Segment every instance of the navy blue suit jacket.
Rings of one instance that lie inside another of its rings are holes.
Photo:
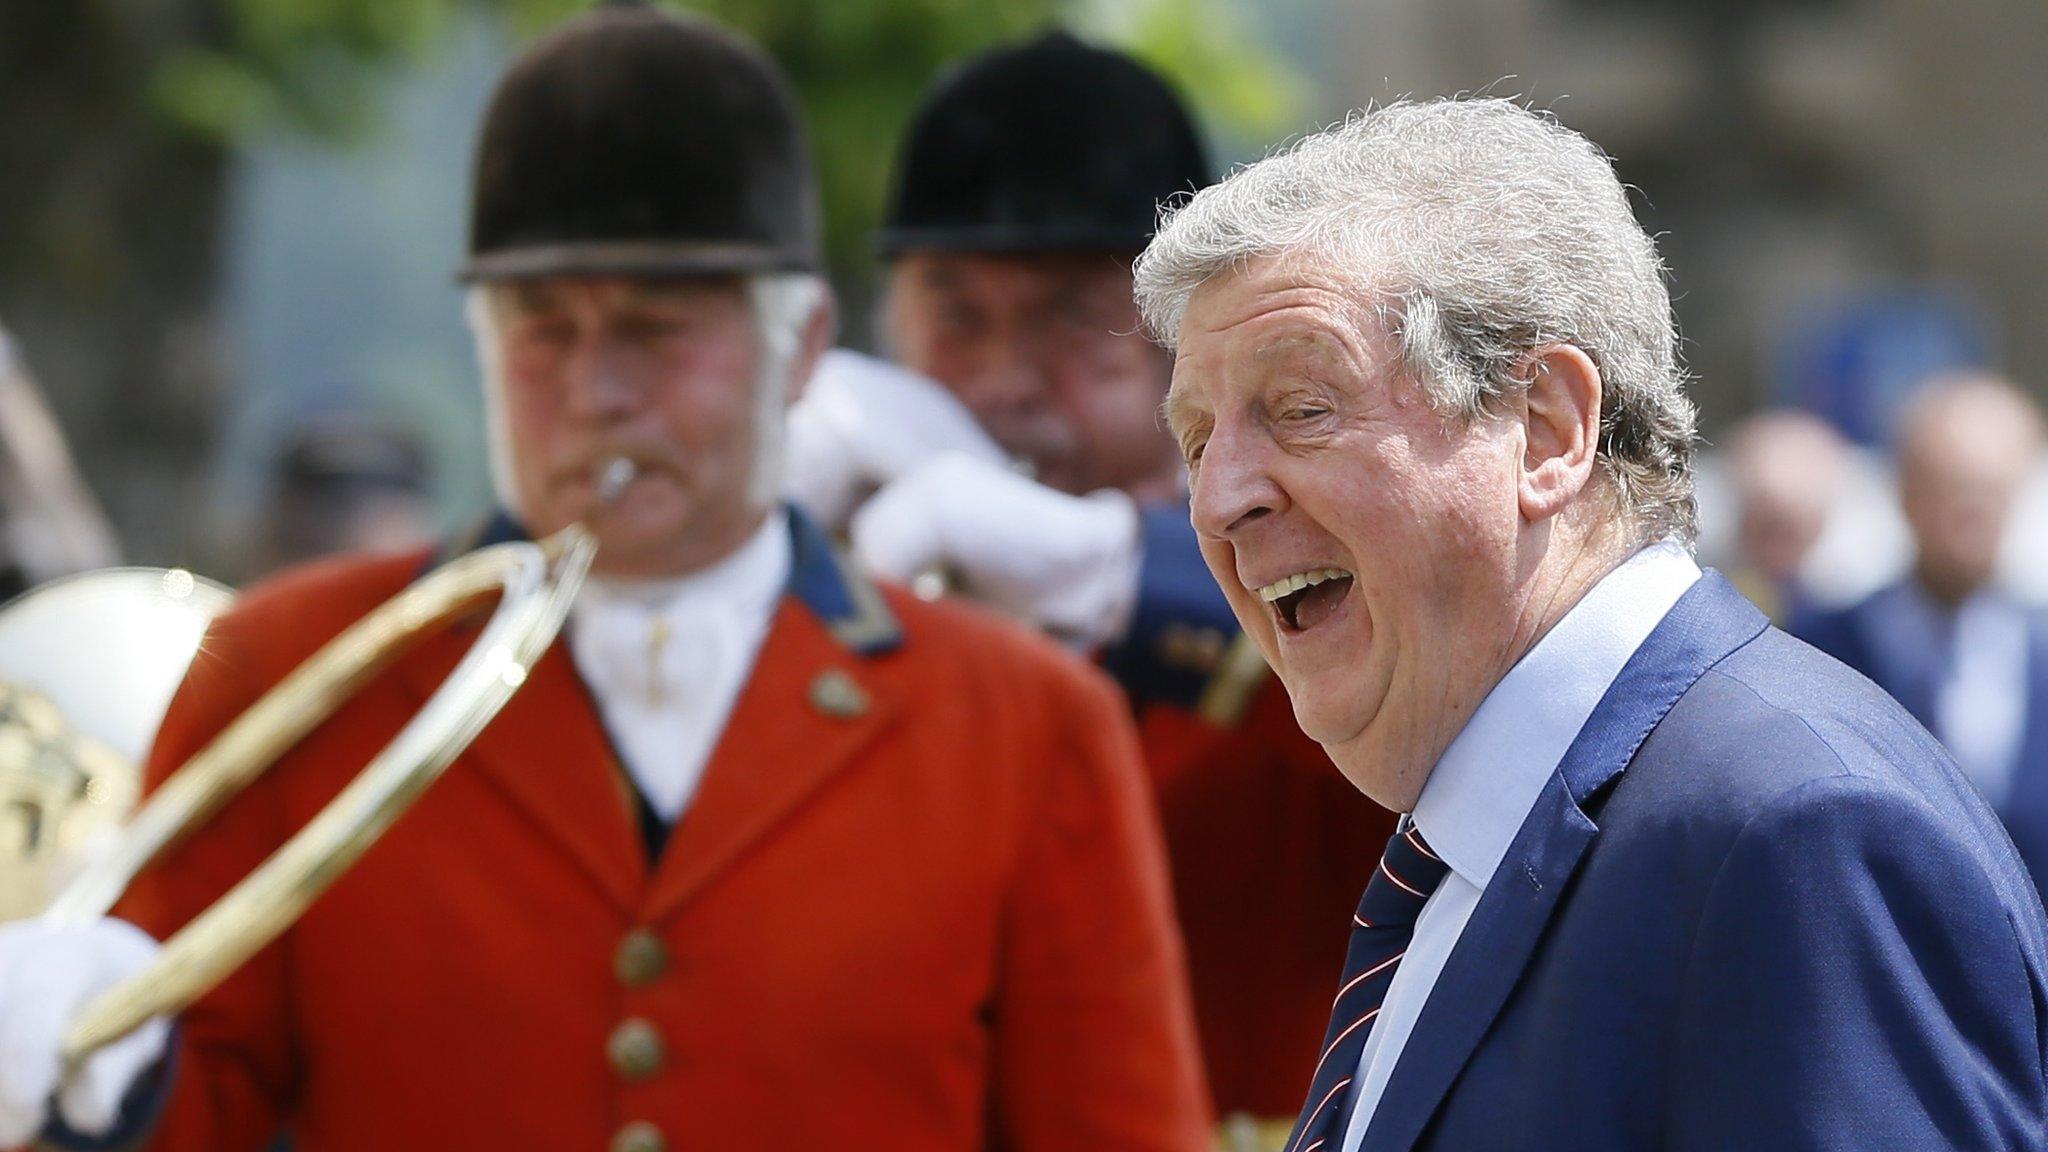
[[[1846,609],[1803,615],[1791,624],[1795,634],[1867,676],[1900,702],[1917,720],[1931,727],[1943,656],[1934,638],[1917,625],[1921,615],[1911,607],[1912,590],[1903,583],[1890,586]],[[2039,886],[2048,876],[2048,622],[2038,613],[2029,613],[2026,716],[2011,787],[1996,809]]]
[[[2048,1113],[2048,930],[2039,900],[2000,824],[1925,730],[1868,681],[1776,629],[1717,574],[1708,573],[1675,607],[1623,670],[1545,787],[1434,987],[1364,1139],[1363,1150],[1729,1150],[2042,1148]]]

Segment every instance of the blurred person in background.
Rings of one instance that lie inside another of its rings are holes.
[[[333,553],[389,553],[418,547],[432,536],[431,477],[426,452],[417,438],[395,428],[357,418],[321,418],[292,431],[275,457],[257,542],[260,552],[256,570],[264,572]]]
[[[462,631],[427,637],[140,880],[110,919],[67,934],[29,924],[0,929],[0,1147],[37,1134],[55,1146],[250,1152],[287,1127],[298,1149],[887,1149],[963,1152],[1113,1148],[1201,1152],[1210,1137],[1163,853],[1132,731],[1108,680],[1036,635],[979,612],[879,589],[837,561],[818,529],[778,502],[783,411],[832,337],[833,305],[818,269],[818,214],[806,135],[784,76],[757,48],[709,21],[614,2],[561,26],[511,65],[485,114],[465,267],[502,516],[483,537],[546,536],[588,515],[601,546],[564,635],[435,788],[285,935],[168,1027],[159,1020],[58,1083],[57,1041],[80,1002],[127,973],[308,818],[413,714],[472,642]],[[417,553],[320,561],[250,589],[216,627],[166,720],[148,771],[155,784],[321,642],[406,586],[431,560]],[[616,498],[594,513],[600,470],[623,457],[637,469]]]
[[[68,446],[5,329],[0,327],[0,602],[50,579],[119,563],[119,550],[113,533],[74,464]]]
[[[1850,607],[1810,614],[1793,625],[1801,637],[1862,672],[1895,697],[1939,738],[2001,817],[2037,879],[2048,878],[2048,619],[1996,578],[2019,494],[2039,461],[2043,445],[2041,417],[2032,402],[2007,380],[1979,373],[1933,378],[1902,408],[1897,439],[1899,500],[1916,548],[1909,574]]]
[[[1809,597],[1805,568],[1841,496],[1846,469],[1846,443],[1830,424],[1812,414],[1794,410],[1773,410],[1754,415],[1735,427],[1725,440],[1725,461],[1738,510],[1731,580],[1780,625],[1807,609]]]
[[[892,580],[944,572],[958,593],[993,605],[1095,654],[1121,683],[1141,725],[1167,834],[1213,1102],[1242,1140],[1247,1117],[1287,1117],[1308,1074],[1343,956],[1342,922],[1371,863],[1359,847],[1383,840],[1392,817],[1350,788],[1295,724],[1284,695],[1248,644],[1202,560],[1188,516],[1184,463],[1159,417],[1172,359],[1140,331],[1129,266],[1152,232],[1157,204],[1207,184],[1211,171],[1191,118],[1166,84],[1133,60],[1056,31],[968,59],[941,78],[918,108],[901,147],[878,249],[888,263],[884,339],[906,373],[834,354],[794,416],[793,474],[799,498],[849,530],[857,559]]]

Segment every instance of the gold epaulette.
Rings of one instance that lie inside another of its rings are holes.
[[[1219,727],[1234,728],[1241,722],[1261,684],[1271,674],[1271,670],[1259,649],[1248,635],[1239,633],[1224,652],[1197,702],[1195,711],[1204,720]]]

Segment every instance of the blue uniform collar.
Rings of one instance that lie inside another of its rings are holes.
[[[797,598],[846,649],[863,656],[874,656],[896,649],[902,642],[901,629],[875,585],[851,566],[817,525],[797,507],[789,504],[786,508],[792,539],[791,569],[783,594]],[[477,528],[446,543],[432,563],[497,543],[530,540],[522,524],[501,508]]]

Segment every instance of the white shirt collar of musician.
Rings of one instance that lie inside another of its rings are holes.
[[[597,605],[630,604],[652,612],[689,611],[698,606],[717,606],[721,611],[752,610],[777,602],[785,590],[791,563],[790,525],[787,512],[779,506],[771,511],[759,528],[738,549],[704,569],[678,577],[643,579],[617,578],[594,572],[585,580],[571,615]]]
[[[586,583],[573,609],[568,641],[576,667],[592,694],[616,751],[647,803],[667,822],[677,819],[694,794],[764,642],[789,577],[793,552],[787,515],[778,508],[740,550],[705,570],[672,580],[631,581],[594,577]]]

